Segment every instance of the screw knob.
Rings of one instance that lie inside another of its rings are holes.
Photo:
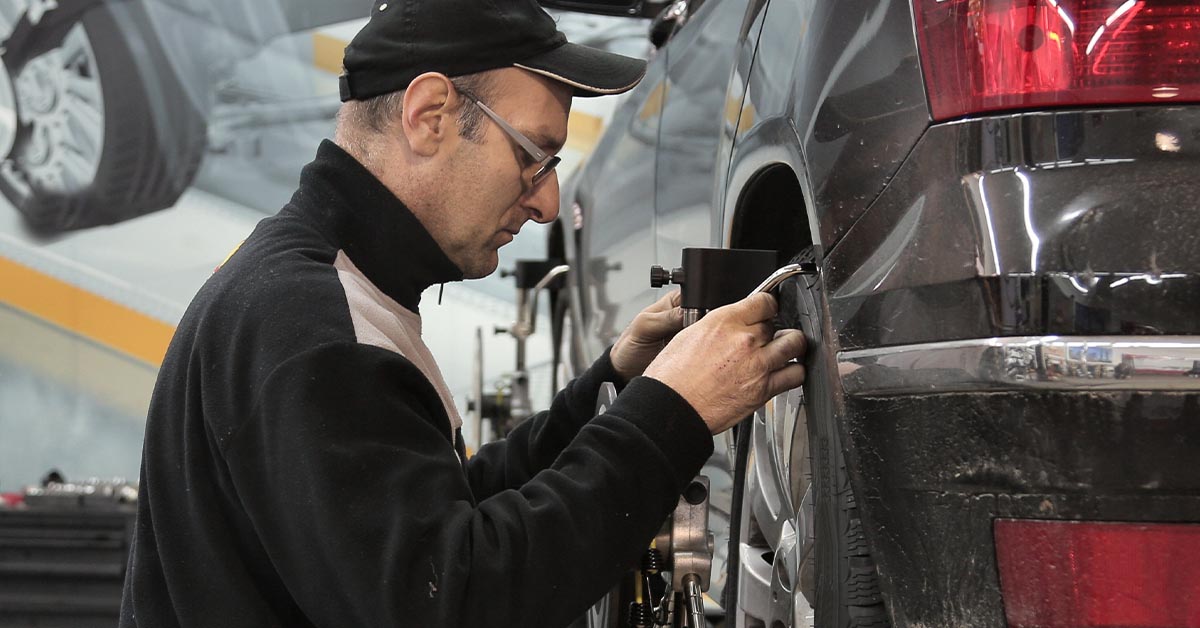
[[[650,268],[650,283],[653,288],[659,288],[671,282],[671,273],[661,266],[655,265]]]

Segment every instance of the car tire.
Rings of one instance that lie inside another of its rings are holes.
[[[173,205],[194,178],[207,144],[205,114],[187,95],[167,59],[140,0],[101,2],[67,23],[35,37],[61,37],[56,44],[9,69],[17,112],[17,127],[11,151],[0,165],[0,189],[34,231],[50,233],[114,223]]]
[[[733,627],[885,628],[890,625],[880,592],[877,571],[869,551],[845,462],[835,411],[836,361],[828,342],[831,330],[820,278],[803,275],[780,286],[780,325],[803,329],[809,342],[806,360],[807,378],[802,388],[781,394],[738,428],[729,555],[729,576],[724,604]],[[811,247],[798,255],[794,262],[818,262]]]

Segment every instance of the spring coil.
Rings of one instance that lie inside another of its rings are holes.
[[[653,610],[649,602],[634,602],[630,604],[628,615],[628,624],[634,628],[651,628],[655,625]]]
[[[641,570],[648,575],[658,574],[662,571],[663,563],[663,558],[661,552],[656,548],[650,547],[643,555],[641,563]]]

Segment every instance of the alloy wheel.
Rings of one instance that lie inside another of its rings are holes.
[[[96,179],[104,144],[105,114],[102,86],[95,55],[89,37],[82,24],[76,24],[66,34],[61,45],[31,59],[13,80],[22,129],[18,133],[28,133],[28,141],[22,144],[13,156],[18,163],[27,183],[47,192],[70,194],[88,187]]]
[[[812,476],[808,450],[807,414],[802,389],[796,389],[777,396],[756,412],[748,424],[750,441],[746,464],[745,487],[743,491],[738,543],[738,591],[734,625],[738,628],[810,628],[815,625],[812,601],[814,597],[814,546]]]

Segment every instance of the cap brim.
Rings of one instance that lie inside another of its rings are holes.
[[[545,53],[517,62],[514,66],[536,73],[572,86],[575,91],[575,96],[588,97],[623,93],[633,88],[645,75],[646,61],[581,45],[567,43]]]

